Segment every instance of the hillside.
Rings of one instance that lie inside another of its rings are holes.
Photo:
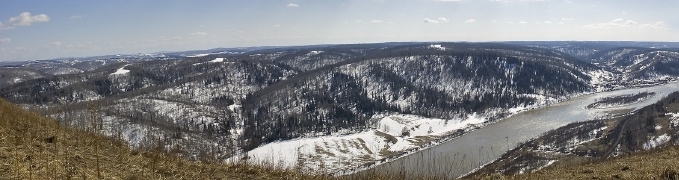
[[[73,129],[60,125],[55,121],[27,111],[0,99],[0,179],[291,179],[300,178],[300,174],[289,172],[243,165],[231,165],[220,163],[212,163],[208,155],[200,162],[189,161],[179,157],[162,153],[163,149],[132,150],[122,141],[104,137],[96,134]]]
[[[675,49],[659,49],[630,47],[622,47],[620,48],[615,48],[598,52],[589,57],[591,62],[605,66],[614,71],[624,73],[623,78],[622,76],[624,82],[630,82],[636,80],[642,80],[646,81],[651,80],[670,79],[676,76],[679,72],[677,61],[679,58],[679,52]]]
[[[675,92],[668,95],[658,102],[635,111],[620,114],[616,117],[575,123],[567,125],[546,133],[542,136],[524,143],[505,154],[499,159],[477,171],[472,176],[486,174],[501,173],[507,175],[522,174],[537,171],[537,174],[547,175],[549,171],[558,171],[554,173],[572,173],[574,165],[577,170],[585,170],[589,167],[588,173],[581,173],[577,176],[594,176],[624,174],[628,177],[647,179],[652,176],[656,176],[666,168],[675,173],[679,169],[675,162],[679,159],[676,155],[678,152],[677,143],[679,128],[679,101],[679,92]],[[619,172],[615,168],[625,168],[644,172],[640,173]],[[596,162],[600,165],[583,163],[583,162]],[[538,170],[545,167],[552,170]],[[611,157],[615,157],[610,160],[605,160]],[[661,147],[664,150],[656,150]]]
[[[477,176],[465,179],[501,179],[512,180],[555,179],[665,179],[670,180],[679,178],[679,151],[679,147],[675,146],[671,146],[658,149],[631,154],[603,160],[594,160],[575,165],[551,166],[535,172],[519,175],[497,175],[499,174]]]

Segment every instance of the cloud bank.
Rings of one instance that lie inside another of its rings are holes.
[[[46,15],[44,14],[40,14],[33,16],[32,17],[30,12],[24,12],[19,15],[20,16],[12,17],[8,20],[8,21],[10,25],[15,26],[29,26],[33,24],[34,23],[43,22],[47,22],[51,19]]]

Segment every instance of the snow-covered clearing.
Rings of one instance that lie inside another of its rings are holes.
[[[424,118],[413,115],[393,115],[382,118],[378,123],[379,131],[386,133],[393,136],[397,137],[398,141],[387,149],[392,152],[399,152],[417,147],[422,137],[433,136],[443,136],[459,129],[463,129],[472,126],[481,124],[486,121],[486,119],[475,114],[473,114],[464,119],[455,119],[451,120],[443,119],[436,119]],[[403,136],[404,132],[408,134],[407,136]]]
[[[224,58],[215,58],[214,60],[208,61],[214,63],[219,62],[223,62],[224,60]]]
[[[127,65],[124,66],[120,68],[115,72],[110,75],[119,75],[126,74],[130,72],[130,70],[124,69]]]
[[[446,50],[446,48],[441,46],[442,45],[435,44],[437,45],[430,45],[430,49],[431,48],[442,50]]]
[[[383,136],[378,135],[378,132],[374,130],[348,135],[307,138],[270,143],[248,152],[248,161],[252,163],[272,165],[276,167],[289,168],[300,168],[311,172],[319,170],[324,170],[330,172],[336,171],[346,167],[356,167],[366,163],[381,159],[380,151],[388,144],[388,140]]]
[[[306,55],[310,56],[317,55],[324,52],[325,51],[311,51]]]

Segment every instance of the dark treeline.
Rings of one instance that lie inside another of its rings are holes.
[[[588,105],[586,108],[596,108],[608,106],[621,105],[628,104],[639,101],[646,98],[651,97],[655,95],[655,92],[642,92],[635,94],[631,94],[616,96],[608,97],[604,97],[598,100],[594,103]]]

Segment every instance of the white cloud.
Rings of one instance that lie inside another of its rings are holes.
[[[493,23],[494,23],[498,22],[495,20],[490,21]]]
[[[79,19],[83,17],[80,15],[73,15],[75,16],[71,16],[70,19]]]
[[[512,22],[507,22],[510,24],[515,24],[515,22],[511,21]]]
[[[279,24],[277,24],[272,27],[276,28],[281,27],[281,25]]]
[[[61,42],[57,41],[50,43],[51,46],[59,47],[63,45]]]
[[[289,7],[299,7],[299,5],[298,4],[290,3],[286,6]]]
[[[604,28],[623,27],[632,27],[637,25],[638,24],[636,21],[630,20],[625,21],[623,18],[618,18],[608,22],[604,23],[600,23],[590,24],[582,26],[582,27],[589,28]]]
[[[563,18],[560,20],[565,21],[571,21],[574,19],[572,18]]]
[[[552,24],[552,22],[550,21],[545,21],[542,23],[548,24]]]
[[[191,33],[188,35],[195,36],[205,36],[208,34],[206,32],[202,32],[199,31]]]
[[[470,20],[466,20],[465,23],[473,23],[477,22],[473,19],[468,19]]]
[[[33,16],[31,16],[30,12],[24,12],[19,15],[20,16],[12,17],[7,21],[13,26],[29,26],[33,23],[42,22],[47,22],[51,19],[46,15],[44,14],[40,14]]]
[[[370,22],[375,23],[381,23],[384,21],[380,20],[373,20]]]
[[[356,20],[356,22],[360,23],[361,22],[364,20]]]
[[[424,21],[424,23],[439,23],[439,21],[426,18],[422,21]]]
[[[447,18],[443,17],[439,17],[438,20],[438,21],[443,22],[448,22],[449,20]]]
[[[658,21],[651,24],[642,24],[638,26],[645,29],[655,29],[664,30],[668,29],[665,25],[664,21]]]
[[[458,2],[462,0],[435,0],[433,1],[444,2]]]
[[[1,40],[0,38],[0,43],[10,43],[11,42],[11,38],[2,38]]]
[[[523,24],[527,24],[527,22],[525,21],[521,21],[518,23]]]

